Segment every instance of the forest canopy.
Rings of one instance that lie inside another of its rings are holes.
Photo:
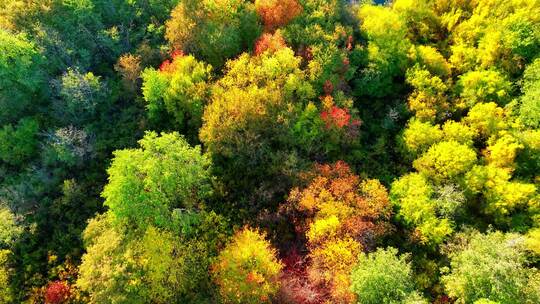
[[[423,304],[540,304],[540,0],[385,0],[4,0],[0,2],[0,303],[54,304],[187,303],[367,304],[390,303]]]

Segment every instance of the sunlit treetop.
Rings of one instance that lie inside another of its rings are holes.
[[[139,141],[140,148],[116,151],[111,166],[108,170],[109,182],[105,187],[102,195],[105,199],[104,204],[109,207],[109,212],[117,224],[139,227],[146,227],[151,224],[160,227],[168,227],[173,224],[174,209],[194,209],[202,207],[203,199],[209,195],[210,191],[209,160],[201,154],[200,147],[192,148],[179,133],[164,133],[159,136],[154,132],[147,132],[144,138]]]

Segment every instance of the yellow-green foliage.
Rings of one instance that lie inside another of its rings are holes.
[[[172,223],[171,218],[173,208],[193,208],[200,205],[202,199],[208,196],[211,190],[209,180],[209,160],[201,154],[200,147],[191,148],[184,138],[177,133],[164,133],[160,135],[154,132],[147,132],[144,138],[139,141],[141,148],[121,150],[115,152],[112,164],[108,170],[109,182],[105,187],[102,195],[105,199],[105,203],[113,217],[115,223],[145,227],[149,225],[155,225],[159,227],[169,227]]]
[[[392,184],[390,196],[393,203],[399,208],[398,217],[402,219],[407,224],[415,228],[421,242],[427,244],[439,244],[453,231],[450,220],[443,218],[438,218],[436,208],[437,204],[432,198],[434,191],[432,187],[424,176],[418,173],[413,173],[403,176]]]
[[[279,288],[279,276],[283,265],[276,259],[276,251],[259,231],[248,228],[244,228],[235,235],[230,244],[224,249],[220,253],[212,269],[214,279],[219,288],[221,298],[224,303],[252,304],[263,303],[270,303]]]
[[[165,37],[174,48],[182,50],[188,53],[193,53],[197,58],[205,60],[215,67],[222,66],[228,58],[232,57],[251,47],[261,31],[253,3],[249,1],[239,0],[209,0],[205,1],[193,0],[186,0],[180,2],[171,13],[171,17],[166,24]]]
[[[524,148],[524,147],[516,138],[511,135],[507,133],[498,138],[494,137],[488,141],[488,146],[486,152],[486,159],[489,164],[497,167],[506,168],[514,168],[515,166],[514,161],[518,152]]]
[[[9,303],[13,300],[12,293],[12,289],[10,283],[10,279],[9,281],[11,270],[8,264],[8,256],[12,253],[8,250],[0,249],[0,302],[5,303]]]
[[[437,125],[433,125],[428,122],[422,122],[413,118],[408,124],[403,134],[402,139],[404,143],[407,153],[412,153],[412,156],[416,156],[426,151],[434,144],[440,141],[443,137],[443,133]]]
[[[436,75],[442,78],[449,77],[451,74],[451,66],[438,50],[434,47],[422,45],[418,45],[413,48],[411,48],[409,56],[419,64],[421,68],[427,69],[432,75]],[[410,0],[404,0],[406,1],[415,2]],[[395,6],[398,6],[397,1]],[[399,2],[404,2],[403,0]]]
[[[536,254],[536,255],[540,255],[540,228],[534,228],[530,230],[529,230],[526,236],[525,244],[529,250],[530,250]]]
[[[180,129],[195,135],[200,127],[205,101],[208,97],[209,93],[209,86],[207,83],[210,77],[211,68],[210,66],[198,61],[192,56],[186,56],[178,55],[173,58],[171,63],[166,62],[159,71],[151,68],[145,70],[141,76],[143,80],[142,92],[147,105],[148,114],[150,119],[157,121],[164,119],[163,114],[168,113],[173,117],[178,129]]]
[[[422,120],[435,121],[435,120],[445,116],[452,110],[445,94],[448,88],[441,78],[435,75],[433,75],[427,70],[415,66],[414,68],[408,70],[406,76],[406,80],[414,89],[408,100],[409,109],[415,113],[417,118]]]
[[[511,83],[502,75],[498,72],[489,70],[490,71],[472,71],[462,75],[459,79],[457,86],[459,93],[465,104],[471,107],[480,102],[496,102],[503,105],[507,100],[511,89]]]
[[[482,137],[487,138],[498,133],[498,132],[507,128],[509,126],[505,120],[505,113],[503,109],[499,107],[493,102],[488,103],[480,103],[471,108],[467,115],[464,119],[465,123],[470,126],[473,130],[477,131]]]
[[[200,138],[207,146],[210,152],[230,156],[235,153],[252,153],[254,149],[260,149],[258,142],[252,139],[258,138],[260,134],[271,132],[283,132],[283,128],[288,126],[295,102],[306,101],[314,95],[314,91],[306,81],[304,73],[299,69],[300,63],[300,57],[295,57],[292,50],[285,48],[272,54],[268,53],[255,57],[244,54],[234,61],[228,62],[225,76],[219,80],[213,89],[211,101],[205,110],[203,118],[204,124],[200,132]],[[269,140],[261,137],[260,141]]]
[[[478,136],[477,131],[466,125],[460,122],[458,122],[451,120],[447,120],[442,127],[443,137],[445,141],[454,141],[465,145],[472,146],[474,139]]]
[[[455,141],[445,141],[431,146],[428,151],[421,156],[421,157],[414,161],[413,166],[420,172],[431,178],[437,182],[452,180],[457,178],[463,174],[469,171],[472,166],[476,163],[477,159],[475,151],[471,148]]]
[[[484,211],[489,214],[493,214],[500,221],[504,221],[506,215],[516,209],[523,209],[532,208],[537,204],[536,191],[536,185],[517,181],[511,181],[511,168],[502,168],[489,165],[487,166],[475,166],[466,176],[466,185],[472,192],[481,193],[485,196],[486,204]]]

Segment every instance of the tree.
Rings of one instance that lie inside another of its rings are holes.
[[[32,111],[31,107],[35,105],[39,100],[40,91],[45,81],[43,72],[40,67],[41,67],[42,58],[38,46],[29,40],[26,36],[21,34],[15,35],[0,28],[0,79],[2,79],[0,86],[0,126],[8,123],[12,123],[20,119],[24,114]]]
[[[448,91],[448,87],[439,76],[433,75],[427,70],[415,66],[414,68],[408,70],[406,74],[406,80],[414,89],[413,93],[409,96],[408,101],[409,109],[414,112],[417,118],[426,121],[435,121],[446,117],[455,109],[451,108],[446,96],[446,92]]]
[[[472,107],[463,121],[468,125],[482,137],[485,139],[498,133],[499,131],[507,129],[508,127],[505,117],[506,117],[504,110],[498,106],[493,101],[488,103],[479,103]]]
[[[142,89],[144,98],[147,103],[148,117],[155,123],[161,120],[166,120],[167,115],[171,116],[176,129],[183,131],[184,134],[188,134],[191,139],[196,138],[199,129],[202,123],[202,116],[205,103],[209,95],[209,86],[207,82],[210,80],[211,67],[205,63],[197,61],[194,57],[189,55],[185,56],[181,54],[173,54],[172,61],[166,60],[161,66],[159,70],[148,68],[142,73],[143,85]]]
[[[494,165],[480,166],[476,165],[465,175],[465,182],[469,190],[473,193],[483,193],[486,203],[483,211],[487,214],[494,215],[496,220],[500,223],[504,223],[509,220],[508,216],[513,212],[517,210],[525,210],[529,208],[533,209],[536,202],[535,197],[537,189],[534,184],[518,181],[511,180],[511,168],[492,166]]]
[[[0,146],[0,161],[1,161],[14,166],[21,166],[35,155],[37,151],[39,125],[35,119],[29,118],[24,118],[19,121],[15,127],[9,124],[0,129],[0,142],[2,143]]]
[[[246,50],[251,49],[255,40],[259,36],[260,28],[253,3],[244,0],[208,1],[189,0],[180,2],[171,14],[171,19],[167,22],[165,36],[173,48],[193,55],[197,58],[209,63],[214,67],[222,67],[226,60],[233,57]]]
[[[540,59],[537,59],[527,67],[524,73],[522,90],[523,94],[520,99],[521,104],[519,108],[519,116],[524,124],[529,127],[534,128],[540,127],[540,106],[540,78],[538,78],[538,73],[540,73]]]
[[[11,284],[11,276],[14,271],[11,264],[12,249],[14,248],[15,241],[19,239],[23,231],[22,228],[18,224],[15,215],[5,206],[0,201],[0,302],[5,303],[11,303],[14,299],[14,291]]]
[[[456,85],[459,95],[467,106],[471,107],[480,102],[494,102],[503,105],[507,102],[511,92],[511,84],[500,72],[490,70],[488,71],[472,71],[460,76],[459,80]]]
[[[462,122],[458,122],[451,120],[447,120],[442,127],[443,137],[445,141],[454,141],[464,145],[471,146],[473,145],[474,141],[478,136],[478,131],[470,127]]]
[[[285,48],[272,53],[266,52],[254,58],[245,53],[235,60],[228,63],[224,76],[212,88],[211,100],[204,112],[203,123],[199,136],[213,160],[214,168],[230,195],[228,200],[237,205],[235,215],[258,212],[263,207],[268,207],[283,195],[283,190],[291,177],[283,173],[294,170],[299,161],[291,147],[295,144],[290,135],[298,110],[314,96],[313,87],[306,81],[304,72],[300,68],[301,58],[295,57],[292,50]],[[287,164],[288,168],[283,170],[283,164]],[[247,189],[260,189],[254,192]]]
[[[249,228],[244,228],[236,233],[232,240],[220,253],[215,263],[212,267],[212,272],[216,283],[219,287],[219,292],[224,303],[270,303],[273,296],[277,293],[279,286],[279,276],[283,265],[276,259],[276,251],[259,231]]]
[[[386,7],[371,5],[362,5],[359,10],[358,15],[360,22],[360,30],[364,32],[367,37],[368,41],[367,51],[368,63],[367,67],[362,70],[362,76],[359,80],[357,87],[361,90],[358,94],[377,97],[381,97],[390,94],[394,89],[393,82],[393,78],[404,74],[407,63],[407,53],[410,47],[410,41],[406,38],[407,34],[407,30],[406,25],[401,17],[397,13]]]
[[[431,178],[438,183],[446,180],[454,180],[471,169],[477,160],[475,151],[471,148],[454,141],[444,141],[436,144],[430,147],[421,157],[414,161],[413,166],[421,173]]]
[[[302,6],[295,0],[255,0],[255,8],[265,27],[265,31],[272,31],[279,27],[284,26],[302,12]]]
[[[55,84],[59,98],[54,105],[55,115],[58,120],[66,124],[80,125],[91,122],[96,119],[97,115],[109,98],[108,97],[108,89],[99,76],[97,76],[90,72],[86,73],[82,73],[75,69],[68,69]]]
[[[413,282],[412,277],[413,272],[407,255],[398,256],[398,251],[394,248],[390,247],[387,249],[379,249],[372,253],[359,255],[357,266],[353,270],[351,274],[351,289],[357,296],[357,303],[363,303],[367,304],[374,303],[407,303],[407,299],[414,297],[416,293]]]
[[[174,225],[172,210],[178,208],[196,209],[202,207],[202,200],[207,197],[211,191],[209,169],[209,160],[201,154],[200,147],[191,148],[186,140],[177,133],[164,133],[159,136],[154,132],[147,132],[144,138],[139,141],[140,148],[116,151],[111,166],[108,170],[109,182],[104,189],[102,195],[116,224],[131,225],[141,228],[145,228],[150,225],[162,228]]]
[[[296,215],[290,220],[297,226],[296,230],[305,233],[311,263],[308,267],[309,279],[317,286],[323,286],[329,289],[330,301],[346,303],[354,302],[354,295],[349,291],[350,281],[348,275],[357,261],[358,254],[362,251],[373,247],[377,237],[384,235],[389,228],[387,222],[391,212],[386,189],[376,180],[362,180],[354,174],[346,163],[340,161],[330,165],[318,165],[313,173],[308,186],[301,190],[297,188],[292,190],[285,208]]]
[[[223,218],[213,213],[176,212],[175,220],[178,225],[175,230],[161,229],[149,225],[145,231],[130,231],[114,225],[110,214],[103,214],[90,221],[84,235],[87,252],[83,257],[77,286],[90,295],[90,303],[146,303],[150,302],[161,303],[206,303],[212,301],[214,290],[209,273],[211,264],[228,237],[228,228]]]
[[[523,238],[519,235],[509,233],[505,234],[501,232],[491,232],[484,234],[472,231],[471,235],[459,237],[449,253],[451,267],[449,272],[441,278],[449,295],[457,300],[457,303],[470,303],[483,298],[502,303],[532,303],[539,297],[539,291],[528,288],[537,275],[536,269],[526,267],[526,256],[523,244]]]
[[[448,218],[439,218],[437,209],[439,204],[433,199],[434,195],[434,191],[433,187],[424,176],[418,173],[411,173],[403,176],[393,183],[391,188],[390,197],[391,201],[399,208],[398,214],[398,218],[402,219],[406,224],[414,227],[417,238],[421,243],[429,245],[439,244],[449,235],[453,232],[452,223]]]
[[[71,126],[58,129],[53,132],[48,132],[42,155],[44,163],[52,167],[60,167],[60,165],[67,167],[81,167],[87,160],[91,159],[94,151],[92,136],[88,134],[83,130]]]
[[[254,52],[255,55],[259,55],[265,52],[270,52],[272,53],[278,50],[286,47],[286,43],[279,30],[272,34],[268,33],[264,33],[255,43]]]
[[[442,140],[443,136],[439,126],[435,126],[428,122],[422,122],[416,119],[409,120],[409,122],[400,139],[400,141],[403,145],[405,150],[405,154],[413,158],[425,152],[434,144]]]

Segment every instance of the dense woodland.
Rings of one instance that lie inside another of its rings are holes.
[[[420,303],[529,304],[540,302],[540,0],[396,0],[381,4],[364,1],[324,0],[0,0],[0,303],[157,303],[246,303],[335,304]]]

